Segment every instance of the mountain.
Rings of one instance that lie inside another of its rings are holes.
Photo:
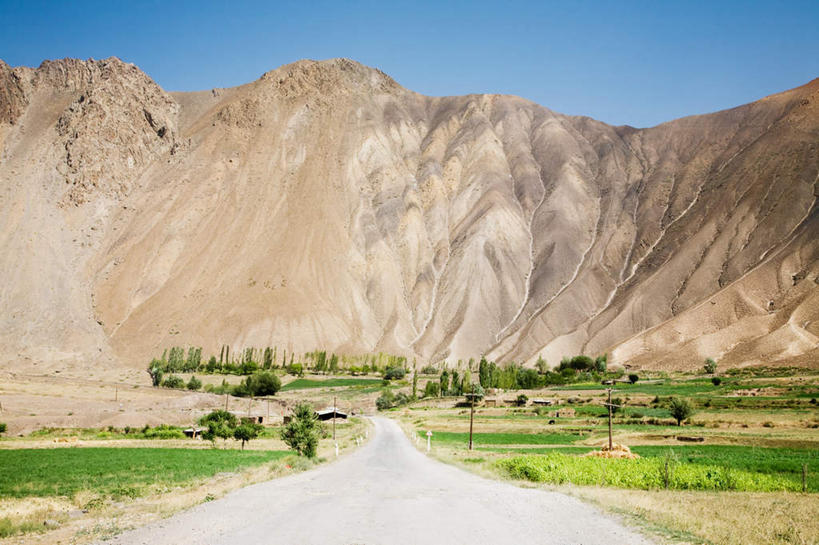
[[[220,346],[274,346],[302,352],[318,348],[351,353],[378,351],[405,354],[425,362],[478,356],[531,362],[540,355],[555,365],[563,355],[610,353],[614,362],[648,368],[694,369],[707,357],[719,358],[723,367],[754,364],[815,366],[819,355],[819,81],[727,111],[681,119],[646,129],[610,126],[589,118],[562,115],[516,96],[426,97],[403,88],[384,73],[345,59],[295,62],[238,88],[168,94],[135,66],[112,59],[46,61],[37,69],[0,64],[0,278],[0,361],[7,367],[74,370],[85,365],[141,365],[168,346],[195,344],[217,353]]]

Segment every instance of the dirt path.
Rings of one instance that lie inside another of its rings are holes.
[[[362,449],[337,462],[315,470],[241,489],[219,500],[204,504],[160,522],[120,535],[108,542],[120,545],[205,544],[211,545],[254,544],[427,544],[489,543],[496,545],[528,543],[602,545],[647,545],[652,543],[589,506],[562,494],[518,487],[482,478],[431,459],[416,450],[393,421],[382,418],[375,418],[376,436]]]

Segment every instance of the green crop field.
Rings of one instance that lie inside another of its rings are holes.
[[[504,458],[495,462],[495,466],[513,478],[558,484],[567,483],[583,485],[596,485],[643,489],[658,489],[666,487],[666,463],[668,459],[667,488],[681,490],[783,491],[801,491],[800,476],[791,473],[774,471],[756,471],[746,468],[741,469],[732,464],[726,464],[721,460],[717,463],[708,463],[704,460],[690,462],[670,457],[649,457],[634,459],[611,459],[575,456],[563,453],[549,453],[542,455],[527,455]],[[774,466],[765,466],[770,470]]]
[[[234,472],[243,468],[276,460],[290,454],[284,451],[248,451],[205,449],[139,448],[57,448],[53,449],[18,449],[0,450],[0,497],[55,496],[72,496],[79,491],[88,490],[109,497],[136,497],[143,494],[153,485],[177,485],[208,478],[220,472]]]
[[[481,445],[567,445],[583,438],[583,433],[548,433],[544,434],[526,433],[473,433],[473,443]],[[437,443],[460,443],[466,445],[469,437],[469,433],[438,431],[433,431],[433,440]],[[425,439],[425,431],[419,430],[418,435]]]
[[[357,378],[335,378],[323,380],[319,380],[299,378],[283,386],[281,391],[289,391],[303,389],[328,388],[333,387],[345,387],[372,386],[382,383],[381,379]]]

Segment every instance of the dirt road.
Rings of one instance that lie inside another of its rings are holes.
[[[515,544],[648,545],[649,541],[591,507],[565,495],[540,490],[526,489],[482,478],[431,459],[416,450],[393,420],[375,418],[376,435],[371,442],[358,451],[336,462],[312,471],[247,487],[218,500],[204,504],[160,522],[122,534],[108,542],[120,545],[155,545],[184,543],[197,545],[304,544],[467,544],[485,543],[494,545]]]

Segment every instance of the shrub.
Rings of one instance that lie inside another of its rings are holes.
[[[0,422],[0,434],[2,434],[6,432],[7,430],[7,424],[5,423]]]
[[[670,401],[669,411],[672,417],[677,421],[677,425],[681,426],[682,422],[690,417],[694,412],[692,406],[686,399],[674,397]]]
[[[311,406],[305,403],[301,403],[295,407],[294,414],[289,423],[282,428],[281,435],[283,441],[291,448],[301,455],[311,458],[315,457],[317,449],[321,428],[318,420]]]
[[[257,423],[245,422],[234,429],[233,435],[234,439],[241,441],[241,447],[243,451],[246,443],[253,439],[257,438],[263,427]]]
[[[400,380],[404,378],[406,374],[406,370],[402,367],[393,366],[386,369],[383,376],[385,380]]]
[[[478,402],[482,400],[485,396],[485,391],[483,387],[479,384],[473,384],[469,386],[469,391],[465,392],[466,398],[468,402]]]
[[[440,383],[433,380],[431,380],[426,383],[423,394],[424,397],[438,397],[440,394]]]
[[[281,382],[278,376],[269,371],[260,371],[245,380],[246,387],[250,395],[255,396],[271,396],[276,394],[281,388]]]
[[[717,368],[717,363],[714,359],[710,358],[705,359],[704,369],[705,373],[710,374],[712,374],[716,372]]]
[[[421,369],[421,374],[432,375],[438,374],[437,373],[437,368],[433,365],[427,365]]]
[[[147,439],[160,439],[164,440],[169,439],[184,439],[185,437],[184,432],[178,428],[166,424],[162,424],[154,428],[149,427],[143,431],[143,437]]]
[[[384,390],[381,395],[377,398],[376,403],[376,408],[381,411],[391,409],[395,404],[395,396],[391,390]]]
[[[515,401],[515,405],[519,407],[525,406],[527,404],[529,397],[524,394],[519,394],[516,399]]]
[[[234,431],[239,424],[235,415],[222,409],[213,411],[199,420],[199,424],[208,428],[202,435],[203,439],[213,441],[217,438],[227,439],[233,436]]]
[[[287,373],[296,376],[303,376],[304,372],[302,364],[298,363],[290,363],[287,367]]]
[[[721,378],[719,377],[712,377],[711,381],[714,386],[719,386],[721,383]]]
[[[202,382],[194,376],[191,376],[191,378],[187,384],[187,389],[190,390],[195,391],[201,389],[202,385]]]
[[[175,375],[169,375],[162,383],[162,387],[166,388],[177,389],[185,389],[185,383],[182,378]]]
[[[161,385],[163,375],[162,364],[161,360],[154,359],[148,367],[147,371],[151,378],[152,384],[155,388]]]
[[[538,372],[533,369],[522,369],[517,375],[517,382],[521,389],[534,389],[540,387],[540,378]]]
[[[638,382],[639,378],[640,377],[636,374],[630,374],[629,373],[628,378],[631,384],[634,384]]]

